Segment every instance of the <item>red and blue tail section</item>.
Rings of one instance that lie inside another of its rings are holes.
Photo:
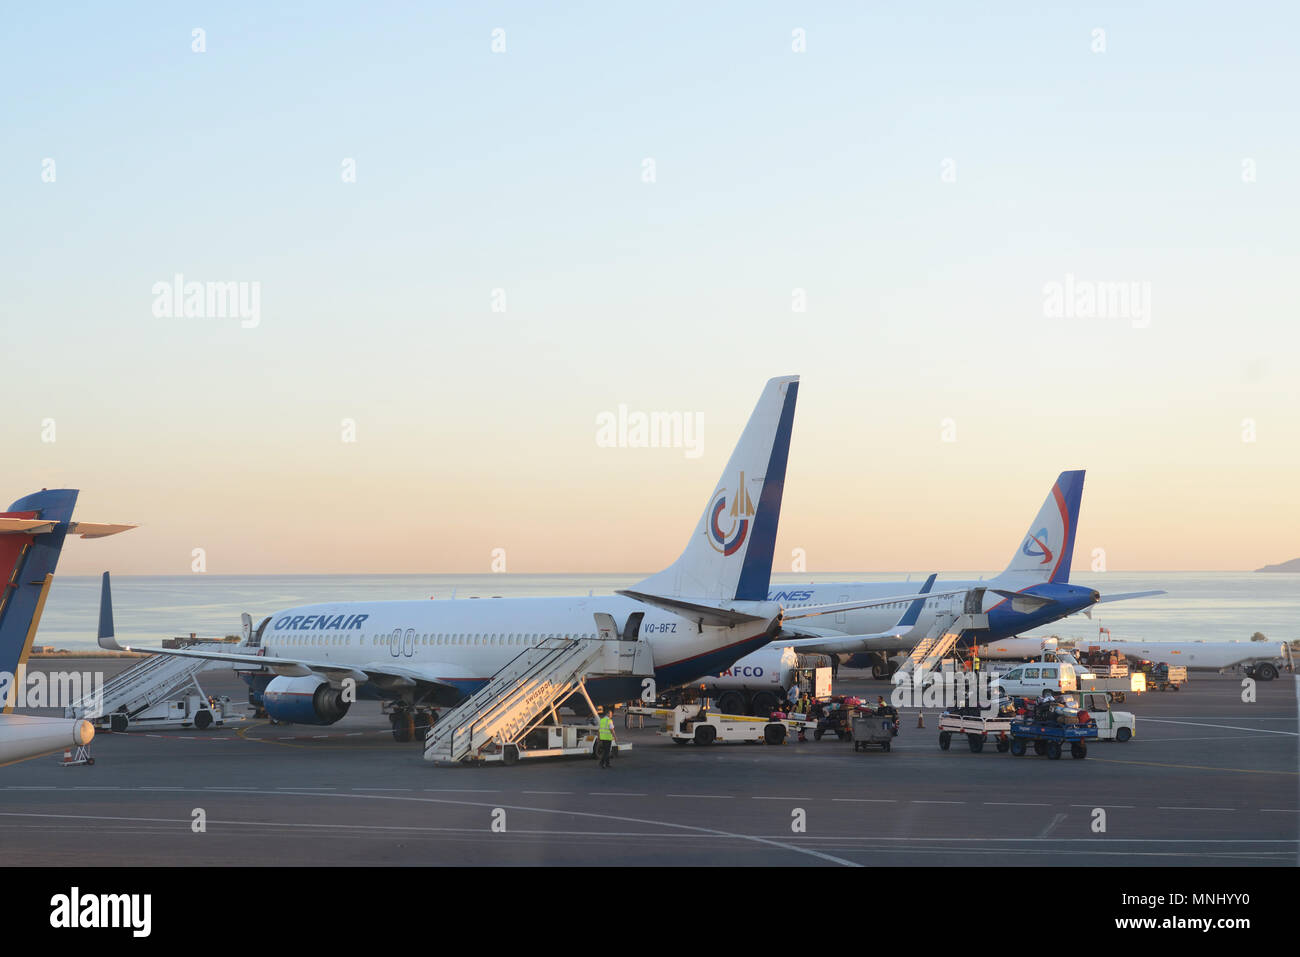
[[[1008,566],[997,578],[1027,579],[1038,582],[1068,583],[1070,574],[1085,474],[1084,470],[1061,472]]]
[[[16,674],[18,665],[25,661],[35,636],[49,588],[62,549],[78,494],[76,489],[41,490],[21,498],[0,514],[0,574],[3,578],[3,592],[0,596],[0,673]]]

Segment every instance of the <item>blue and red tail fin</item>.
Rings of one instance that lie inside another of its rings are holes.
[[[7,523],[11,528],[0,528],[0,575],[3,579],[3,592],[0,596],[0,673],[16,674],[18,666],[25,661],[35,636],[49,588],[62,549],[78,494],[76,489],[55,489],[32,493],[13,503],[0,517],[17,521]]]
[[[1084,469],[1062,472],[1054,484],[1008,566],[997,578],[1035,579],[1040,582],[1068,583],[1070,574],[1085,473]]]
[[[721,600],[765,601],[768,592],[799,382],[797,375],[769,379],[727,465],[707,501],[707,505],[682,554],[671,566],[633,586],[634,592],[664,597]]]

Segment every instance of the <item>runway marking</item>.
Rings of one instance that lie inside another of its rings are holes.
[[[1039,833],[1038,838],[1043,839],[1047,838],[1055,828],[1067,818],[1066,813],[1058,813],[1048,825]]]
[[[816,798],[798,797],[765,796],[751,796],[751,799],[760,800],[800,801],[804,802],[820,800]]]
[[[589,796],[596,796],[639,797],[646,797],[647,793],[619,792],[589,792]]]
[[[1261,730],[1257,732],[1235,735],[1229,735],[1198,737],[1181,737],[1165,738],[1153,737],[1144,734],[1141,739],[1141,744],[1152,743],[1162,745],[1177,744],[1197,742],[1214,741],[1248,740],[1260,734],[1271,732]],[[1135,737],[1134,742],[1139,741]]]
[[[349,790],[356,791],[373,791],[396,792],[404,792],[412,790],[411,788],[398,788],[376,787],[354,787]]]
[[[1085,808],[1091,809],[1094,808],[1103,808],[1108,810],[1113,809],[1135,809],[1137,806],[1125,805],[1118,805],[1097,803],[1099,804],[1071,804],[1070,807]]]
[[[872,844],[884,842],[918,844],[1008,844],[1047,843],[1053,846],[1063,844],[1250,845],[1292,845],[1300,843],[1298,839],[1252,839],[1126,838],[1110,837],[1072,838],[1012,837],[832,835],[823,837],[800,836],[799,840],[810,842],[856,841]],[[696,826],[584,812],[539,808],[505,806],[507,809],[613,820],[693,831],[769,844],[839,862],[838,858],[792,844],[783,836],[745,835]],[[369,824],[243,821],[209,819],[208,823],[233,826],[302,829],[425,831],[457,831],[480,834],[483,828],[445,828],[426,825],[373,825]],[[44,812],[0,812],[0,817],[166,824],[188,830],[190,818],[169,818],[63,814]],[[509,833],[569,836],[622,836],[619,832],[561,831],[512,829]],[[411,798],[390,797],[378,799],[405,801],[416,800],[490,808],[491,804]],[[334,798],[367,797],[363,795],[323,794],[317,796]],[[277,796],[275,792],[247,789],[245,793]],[[660,832],[647,832],[628,836],[666,837]],[[861,866],[845,860],[847,866]]]
[[[1206,807],[1192,807],[1170,806],[1158,806],[1157,809],[1164,810],[1195,811],[1236,811],[1236,808]]]
[[[574,793],[570,791],[557,791],[535,790],[525,790],[521,793],[529,794],[552,795],[570,795]]]
[[[1100,763],[1113,763],[1138,766],[1161,767],[1179,769],[1202,770],[1221,772],[1255,774],[1277,774],[1295,776],[1300,773],[1296,771],[1269,770],[1263,769],[1243,769],[1207,766],[1201,766],[1135,761],[1130,761],[1101,758],[1089,758]]]
[[[421,791],[428,792],[465,793],[500,793],[500,791],[493,789],[463,789],[441,788],[426,788]]]
[[[335,790],[335,786],[279,786],[276,790]]]
[[[929,804],[949,804],[954,805],[968,803],[963,801],[931,800],[911,800],[910,803]]]
[[[332,750],[343,750],[355,753],[356,749],[342,746],[326,746],[291,743],[298,738],[291,737],[281,738],[271,738],[251,736],[245,733],[253,728],[243,727],[235,731],[235,737],[248,742],[277,745],[283,747],[320,752]],[[366,750],[393,751],[403,751],[412,752],[412,744],[395,744],[389,745],[373,744]],[[359,732],[363,735],[370,733],[380,734],[380,732]]]
[[[554,814],[664,827],[758,843],[811,856],[847,867],[861,867],[858,863],[812,849],[798,846],[783,840],[736,833],[695,825],[690,825],[582,811],[510,805],[502,805],[503,809],[546,814]],[[486,808],[496,808],[488,803],[430,798],[383,796],[333,793],[315,795],[328,798],[358,798],[372,800],[412,801]],[[272,792],[250,789],[247,793],[267,794],[275,796],[283,796],[283,792]]]
[[[1292,813],[1300,813],[1300,810],[1294,809],[1261,808],[1260,811],[1263,812]]]
[[[1160,719],[1144,717],[1143,722],[1167,723],[1171,724],[1189,726],[1208,727],[1220,729],[1245,731],[1292,736],[1300,736],[1300,732],[1283,731],[1222,725],[1188,721],[1179,721],[1168,719]]]
[[[1025,802],[983,802],[983,804],[993,806],[1051,806],[1047,803]]]
[[[715,795],[693,794],[667,794],[666,797],[673,798],[702,799],[730,799],[734,796],[728,795]]]
[[[838,802],[871,803],[897,803],[897,799],[872,799],[850,798],[835,798],[831,801]]]

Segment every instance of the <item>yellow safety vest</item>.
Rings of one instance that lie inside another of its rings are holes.
[[[608,716],[602,716],[599,723],[599,738],[602,740],[613,740],[613,724],[612,719]]]

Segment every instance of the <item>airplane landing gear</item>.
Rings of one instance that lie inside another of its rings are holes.
[[[390,718],[394,740],[399,743],[406,743],[411,741],[415,731],[415,716],[411,711],[404,709],[392,711]]]

